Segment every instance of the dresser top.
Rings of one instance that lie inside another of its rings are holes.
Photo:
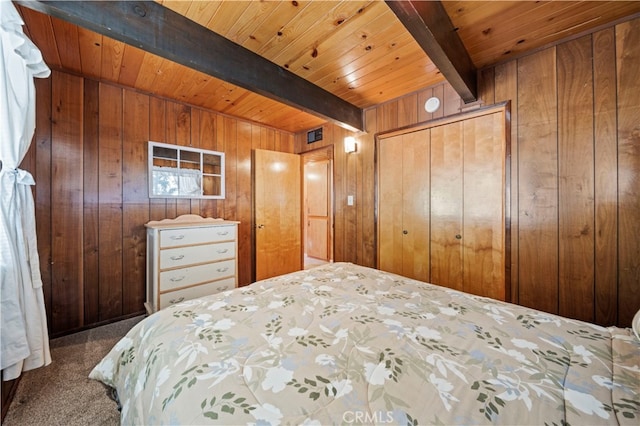
[[[220,218],[203,217],[193,214],[185,214],[187,215],[182,215],[174,219],[165,219],[157,221],[150,221],[144,225],[148,228],[170,228],[198,226],[218,226],[239,224],[241,222],[225,220]]]

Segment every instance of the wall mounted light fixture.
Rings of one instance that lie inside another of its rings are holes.
[[[357,147],[355,138],[351,136],[348,136],[344,138],[344,148],[346,153],[351,153],[356,151]]]

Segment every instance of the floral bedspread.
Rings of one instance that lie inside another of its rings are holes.
[[[451,290],[348,263],[337,263],[275,278],[223,293],[178,304],[155,313],[136,325],[91,372],[90,377],[116,389],[122,406],[122,424],[305,424],[309,425],[354,424],[640,424],[640,343],[628,329],[601,327]]]

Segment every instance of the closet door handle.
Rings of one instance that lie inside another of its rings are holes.
[[[460,234],[456,234],[455,237],[455,238],[459,240],[463,238],[462,237]]]
[[[403,234],[406,235],[408,234],[408,230],[403,230]]]

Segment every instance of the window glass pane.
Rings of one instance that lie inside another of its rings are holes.
[[[203,172],[209,174],[216,174],[221,175],[221,156],[219,155],[208,154],[204,154],[203,159]]]
[[[199,168],[200,160],[200,152],[196,152],[190,151],[183,149],[181,149],[180,152],[181,162],[188,163],[193,163],[197,164],[198,169]]]
[[[203,191],[204,195],[218,195],[222,194],[221,183],[221,176],[203,175]]]
[[[157,167],[152,172],[152,182],[153,194],[162,196],[179,195],[178,176],[176,172],[177,168],[167,168]]]

